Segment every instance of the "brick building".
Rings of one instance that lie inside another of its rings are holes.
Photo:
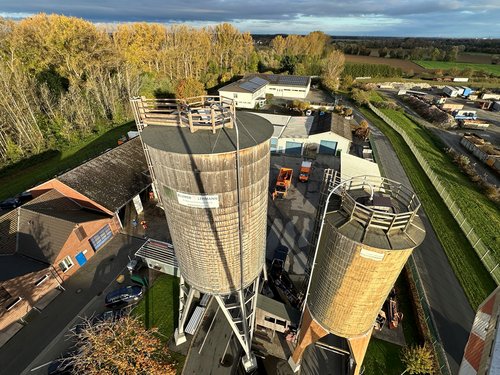
[[[0,333],[28,313],[34,307],[78,269],[97,251],[121,229],[115,216],[87,208],[60,193],[56,188],[48,191],[22,206],[0,217]]]
[[[55,189],[84,207],[100,211],[116,217],[120,226],[123,226],[126,215],[128,209],[142,210],[142,202],[147,198],[147,194],[151,186],[151,181],[146,160],[140,139],[137,137],[65,173],[35,187],[30,190],[34,197],[38,196],[51,189]]]

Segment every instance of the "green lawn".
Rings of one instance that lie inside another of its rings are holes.
[[[143,318],[146,328],[158,327],[162,340],[166,342],[173,334],[178,318],[178,308],[179,278],[170,275],[162,274],[157,278],[152,286],[146,293],[144,297],[134,310],[134,314]]]
[[[78,144],[59,152],[55,151],[51,153],[49,158],[44,158],[43,155],[38,156],[39,162],[37,162],[37,156],[33,157],[33,163],[26,167],[26,162],[22,162],[2,172],[1,171],[0,184],[1,188],[0,195],[0,200],[7,198],[54,177],[54,176],[79,165],[84,161],[98,155],[109,148],[115,147],[120,136],[126,134],[128,130],[135,130],[135,123],[130,122],[112,129],[105,133],[92,136],[83,140]]]
[[[421,201],[427,215],[446,253],[452,267],[467,296],[474,310],[493,290],[496,285],[485,269],[483,265],[446,206],[401,136],[370,110],[362,108],[361,110],[366,117],[387,136],[394,148],[409,178],[414,189]],[[451,170],[451,164],[447,162],[439,173],[446,178],[453,180],[455,173]],[[440,151],[430,144],[428,152],[436,159],[444,161],[445,157]],[[494,230],[490,235],[496,232]]]
[[[432,170],[441,177],[441,181],[453,198],[459,208],[488,248],[494,252],[497,260],[500,260],[500,238],[499,234],[500,222],[500,211],[496,205],[492,202],[480,191],[478,187],[469,180],[452,161],[450,157],[443,152],[444,145],[432,134],[426,129],[417,125],[404,114],[404,113],[392,110],[382,109],[381,111],[404,129],[406,133],[412,140],[424,158],[429,164]]]
[[[178,320],[179,282],[179,278],[169,275],[163,274],[158,277],[140,302],[132,312],[141,318],[144,322],[146,328],[157,327],[159,331],[161,340],[166,344],[173,334]],[[181,374],[184,365],[185,356],[181,354],[171,351],[170,353],[172,358],[176,363],[177,374]]]
[[[364,375],[400,375],[405,369],[400,357],[401,347],[397,345],[374,338],[371,338],[363,364],[365,368]]]
[[[461,69],[459,70],[471,69],[475,71],[481,71],[498,76],[500,76],[500,65],[486,64],[463,63],[455,62],[431,61],[412,61],[426,69],[439,69],[448,70],[454,68]]]

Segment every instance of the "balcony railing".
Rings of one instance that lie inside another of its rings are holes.
[[[147,99],[144,97],[136,97],[131,99],[132,106],[136,122],[141,127],[149,125],[156,125],[188,127],[192,133],[198,130],[211,130],[214,134],[217,129],[224,127],[232,128],[235,115],[235,108],[232,100],[218,96],[200,96],[196,97],[183,99]]]

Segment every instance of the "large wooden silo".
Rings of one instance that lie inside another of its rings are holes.
[[[261,117],[248,113],[236,113],[232,101],[218,97],[199,97],[182,100],[132,98],[131,102],[155,189],[166,216],[181,274],[179,325],[174,335],[177,345],[186,341],[184,327],[195,292],[214,295],[244,350],[243,365],[248,371],[256,367],[256,359],[251,351],[251,347],[260,274],[264,268],[270,159],[270,139],[274,129],[271,123]]]
[[[336,189],[331,198],[325,213],[311,277],[299,342],[290,363],[294,366],[300,362],[303,351],[309,344],[330,333],[346,339],[349,343],[352,355],[356,363],[356,373],[358,372],[366,350],[375,320],[404,265],[414,249],[424,240],[425,232],[422,222],[417,213],[421,203],[413,192],[401,184],[384,178],[360,176],[339,184],[332,184]]]

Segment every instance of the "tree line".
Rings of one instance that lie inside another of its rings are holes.
[[[130,97],[138,95],[165,97],[202,91],[222,85],[235,77],[252,72],[275,72],[321,76],[326,87],[336,89],[344,61],[343,54],[331,47],[330,38],[319,31],[305,36],[290,35],[285,38],[279,36],[273,39],[271,47],[256,49],[251,35],[240,31],[226,22],[212,27],[196,28],[184,25],[168,26],[150,23],[120,24],[110,31],[81,19],[57,15],[39,14],[16,22],[0,18],[0,167],[49,149],[60,149],[77,142],[93,133],[98,133],[132,118],[128,101]]]

